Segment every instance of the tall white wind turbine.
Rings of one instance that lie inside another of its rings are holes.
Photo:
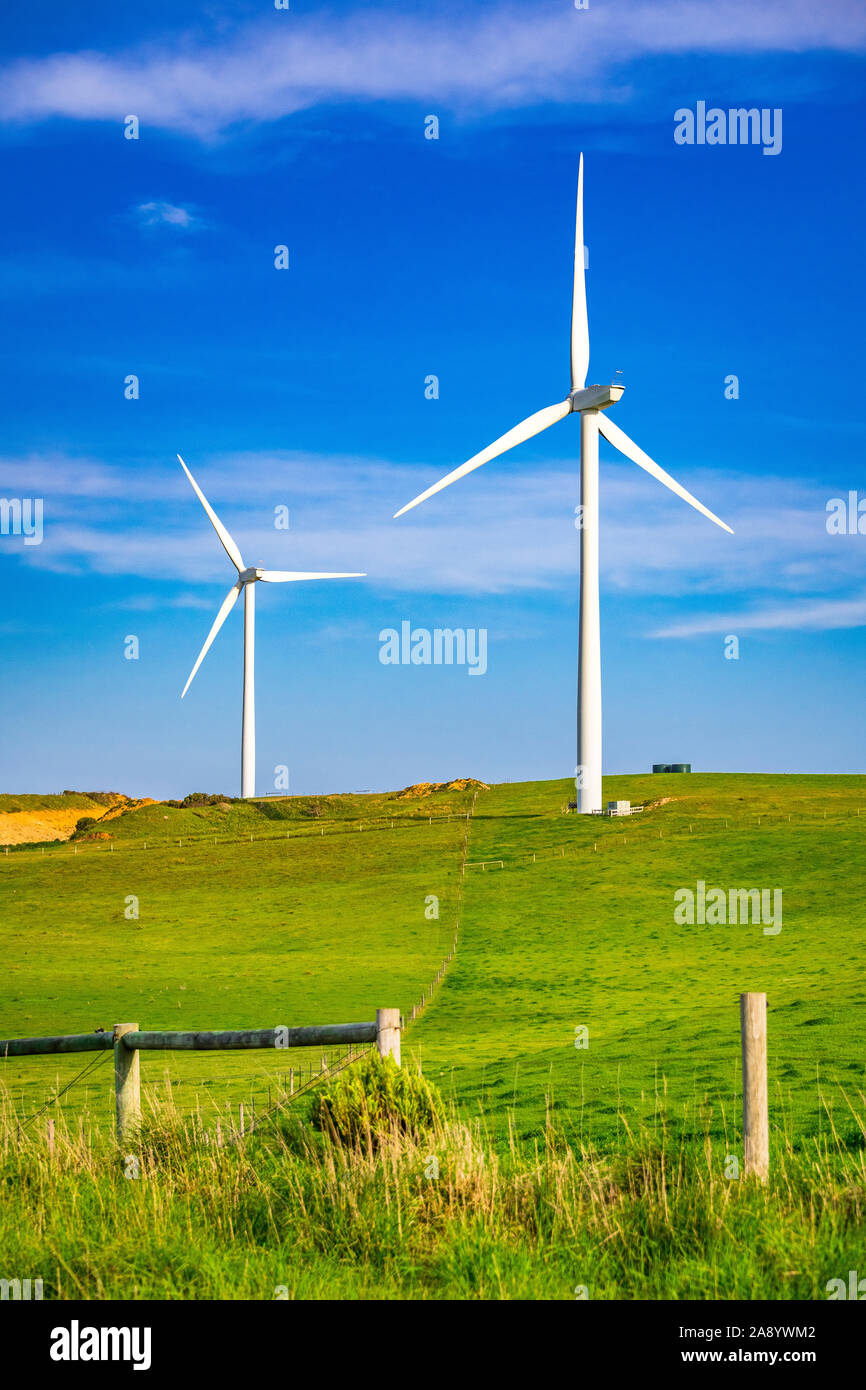
[[[577,718],[578,810],[585,814],[602,809],[602,726],[598,546],[598,430],[620,451],[725,531],[734,532],[648,456],[623,431],[602,413],[621,399],[624,387],[617,385],[585,385],[589,361],[589,341],[584,266],[583,199],[583,157],[581,153],[578,174],[571,337],[571,389],[565,400],[536,412],[408,503],[395,514],[396,518],[499,455],[534,436],[573,412],[580,415],[580,599]]]
[[[331,573],[279,571],[245,566],[239,548],[208,502],[183,460],[178,453],[179,461],[237,572],[237,580],[226,596],[194,665],[182,693],[183,698],[216,636],[242,591],[244,595],[244,665],[241,765],[241,796],[250,799],[255,793],[254,641],[255,611],[255,583],[260,582],[285,582],[367,577],[358,573]]]

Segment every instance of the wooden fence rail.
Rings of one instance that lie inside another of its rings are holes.
[[[213,1032],[166,1032],[136,1031],[125,1034],[123,1040],[126,1048],[142,1050],[190,1050],[194,1051],[290,1048],[337,1045],[349,1043],[376,1042],[378,1037],[378,1024],[374,1021],[367,1023],[346,1024]]]
[[[4,1057],[91,1052],[111,1049],[114,1045],[114,1036],[112,1032],[99,1031],[94,1033],[45,1037],[10,1039],[0,1040],[0,1056]]]
[[[277,1050],[357,1043],[375,1043],[381,1056],[392,1056],[400,1066],[401,1018],[399,1008],[377,1009],[375,1021],[355,1023],[208,1032],[171,1032],[141,1031],[137,1022],[115,1024],[113,1031],[37,1038],[0,1039],[0,1057],[91,1052],[114,1049],[115,1092],[118,1141],[122,1143],[132,1136],[141,1119],[140,1077],[140,1052],[157,1050],[204,1051],[266,1049]]]

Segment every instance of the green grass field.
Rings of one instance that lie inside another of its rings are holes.
[[[461,951],[448,987],[418,1033],[428,1070],[448,1070],[461,1103],[503,1118],[515,1106],[520,1130],[528,1135],[544,1121],[543,1095],[581,1135],[604,1140],[616,1134],[619,1113],[652,1118],[660,1105],[688,1114],[700,1129],[711,1106],[714,1133],[736,1133],[739,1101],[738,994],[750,990],[766,991],[769,1000],[770,1076],[776,1119],[798,1137],[820,1133],[830,1106],[852,1143],[860,1131],[840,1095],[840,1085],[854,1097],[864,1089],[865,989],[860,964],[866,880],[866,784],[862,778],[693,776],[606,779],[605,795],[640,802],[671,796],[680,798],[630,819],[572,818],[558,813],[568,787],[549,783],[497,787],[479,798],[471,832],[470,859],[490,866],[468,872]],[[675,925],[674,892],[701,880],[709,886],[782,889],[783,929],[765,936],[760,925]],[[588,1027],[588,1048],[575,1049],[575,1026]],[[456,1029],[463,1039],[458,1058],[449,1042]]]
[[[270,808],[271,814],[244,804],[203,811],[149,806],[105,824],[116,839],[18,850],[0,862],[7,986],[0,1010],[0,1037],[81,1032],[130,1020],[150,1029],[212,1029],[359,1021],[374,1018],[376,1007],[399,1006],[406,1012],[438,968],[453,936],[462,837],[471,793],[437,793],[419,803],[370,796],[322,806],[322,817],[311,823],[305,801]],[[222,1054],[149,1060],[153,1082],[171,1074],[182,1105],[256,1100],[260,1109],[290,1066],[310,1065],[309,1055]],[[88,1061],[77,1056],[39,1063],[4,1061],[6,1083],[29,1114]],[[104,1079],[69,1092],[69,1107],[84,1105],[94,1117],[111,1113],[110,1085]],[[427,894],[440,898],[439,921],[424,918]],[[274,820],[273,810],[295,813]]]
[[[142,807],[107,823],[114,840],[18,849],[0,858],[4,974],[0,1036],[78,1032],[133,1019],[146,1029],[236,1028],[370,1019],[377,1006],[398,1005],[407,1017],[450,949],[459,910],[458,950],[437,993],[403,1037],[404,1061],[435,1081],[452,1106],[452,1129],[440,1138],[444,1163],[480,1152],[502,1167],[502,1210],[481,1182],[476,1212],[453,1195],[418,1231],[390,1261],[374,1250],[374,1216],[389,1181],[371,1159],[343,1176],[363,1217],[353,1247],[348,1214],[340,1231],[305,1221],[285,1188],[343,1209],[314,1165],[263,1127],[218,1168],[194,1154],[187,1177],[152,1172],[152,1214],[206,1224],[215,1181],[244,1185],[253,1152],[275,1188],[239,1249],[227,1238],[226,1212],[207,1232],[208,1259],[183,1296],[272,1297],[269,1279],[303,1297],[573,1297],[572,1286],[589,1282],[592,1297],[818,1297],[826,1279],[866,1261],[863,1220],[865,990],[860,963],[866,898],[866,777],[693,775],[606,778],[605,797],[658,804],[627,820],[565,816],[569,783],[506,784],[479,791],[469,825],[466,878],[459,874],[471,789],[416,800],[354,796],[197,808]],[[142,1072],[164,1103],[208,1126],[252,1097],[260,1114],[289,1066],[310,1058],[255,1054],[146,1054]],[[748,989],[768,993],[772,1182],[768,1193],[744,1185],[739,1206],[723,1173],[728,1154],[741,1157],[738,994]],[[60,1181],[65,1194],[84,1185],[123,1254],[122,1203],[143,1203],[111,1169],[112,1068],[106,1062],[52,1106],[80,1133]],[[81,1056],[3,1060],[6,1166],[20,1176],[45,1124],[35,1113],[88,1063]],[[761,925],[687,925],[674,921],[675,893],[702,881],[710,887],[782,890],[782,930],[765,935]],[[91,1277],[82,1229],[40,1220],[34,1207],[29,1258],[52,1252],[73,1272],[60,1291],[103,1297],[106,1286]],[[163,1266],[176,1238],[166,1228],[136,1274],[135,1296],[178,1296]],[[521,1191],[553,1183],[561,1211],[549,1226],[533,1218],[521,1241]],[[417,1207],[417,1147],[394,1159],[394,1190]],[[621,1222],[597,1208],[608,1181],[622,1196]],[[589,1280],[578,1276],[601,1239],[612,1242]],[[23,1237],[0,1225],[5,1248]],[[566,1256],[551,1256],[553,1239],[566,1241]]]

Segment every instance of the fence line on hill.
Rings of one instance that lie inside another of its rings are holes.
[[[468,819],[474,811],[476,792],[470,810],[437,815],[411,815],[356,821],[329,822],[326,826],[307,826],[267,833],[264,829],[236,831],[222,835],[211,830],[164,837],[67,841],[25,843],[1,845],[5,855],[36,853],[58,857],[77,854],[82,846],[85,852],[193,848],[251,843],[277,844],[286,841],[305,841],[357,833],[407,829],[426,824],[430,827]],[[861,816],[862,807],[818,813],[803,811],[704,817],[698,816],[687,827],[654,824],[650,816],[632,829],[630,838],[636,840],[667,839],[686,834],[717,834],[724,830],[745,830],[766,825],[828,823],[832,825],[862,820],[866,825],[866,814]],[[615,828],[612,819],[609,829],[601,833],[595,843],[604,847],[623,834],[622,823],[627,817],[617,817]],[[548,825],[559,823],[565,812],[560,810],[516,818]],[[554,857],[564,857],[587,848],[586,844],[554,847],[549,853]],[[521,852],[527,857],[548,854],[546,850]],[[498,858],[478,862],[470,867],[501,862]],[[660,809],[649,804],[644,811]]]
[[[443,960],[442,964],[431,982],[422,993],[419,1002],[412,1006],[407,1026],[421,1017],[437,992],[457,951],[459,939],[459,920],[463,894],[463,886],[466,868],[470,829],[478,793],[476,789],[469,810],[466,814],[461,853],[460,873],[458,880],[454,932],[450,950]]]
[[[668,841],[694,840],[717,836],[719,828],[706,821],[694,821],[686,826],[674,827],[654,827],[645,822],[628,834],[624,833],[619,825],[605,832],[592,841],[576,844],[540,847],[534,850],[517,851],[512,858],[495,857],[467,863],[467,868],[486,870],[492,868],[524,868],[531,864],[589,853],[605,853],[627,845],[644,846],[657,840]],[[742,827],[729,825],[730,817],[724,820],[725,829]],[[791,816],[778,817],[780,822],[791,822]],[[771,818],[764,816],[757,819],[757,825]]]
[[[413,815],[330,822],[323,826],[304,826],[294,823],[294,828],[267,833],[264,829],[233,831],[221,834],[210,829],[200,832],[193,831],[181,835],[155,836],[116,839],[107,832],[87,832],[94,837],[75,840],[40,842],[25,842],[3,845],[4,853],[45,853],[47,848],[53,855],[77,854],[79,848],[84,847],[89,851],[122,849],[147,850],[248,843],[280,843],[286,840],[313,840],[357,833],[405,829],[425,825],[430,827],[466,819],[469,813],[461,811],[444,814]]]

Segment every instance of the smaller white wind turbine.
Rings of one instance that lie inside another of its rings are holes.
[[[244,595],[244,668],[241,769],[241,796],[248,798],[255,796],[255,743],[254,664],[255,582],[285,582],[360,577],[367,577],[359,573],[299,572],[270,570],[245,566],[239,548],[208,502],[183,460],[178,453],[178,459],[213,526],[227,554],[238,572],[237,579],[225,598],[189,676],[181,696],[184,697],[214,639],[243,589]]]

